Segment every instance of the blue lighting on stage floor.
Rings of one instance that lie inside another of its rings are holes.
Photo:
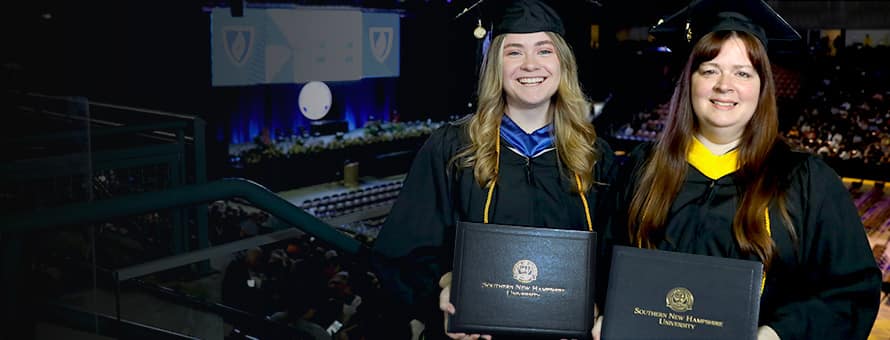
[[[273,140],[305,132],[310,128],[310,120],[302,115],[299,110],[298,99],[300,91],[304,84],[271,84],[240,87],[228,87],[217,91],[222,100],[235,104],[222,109],[229,110],[229,136],[216,136],[228,138],[231,144],[247,143],[262,135],[264,128],[268,130],[269,138]],[[326,82],[332,94],[332,102],[331,107],[324,120],[347,122],[350,131],[364,126],[369,120],[390,121],[395,102],[397,78],[369,78],[356,81],[340,82]]]

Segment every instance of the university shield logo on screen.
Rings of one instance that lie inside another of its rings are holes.
[[[228,26],[223,28],[223,40],[226,53],[232,62],[239,66],[243,65],[250,57],[255,37],[254,28],[249,26]]]
[[[369,41],[374,58],[380,63],[384,63],[384,62],[390,54],[393,42],[393,27],[369,27]]]

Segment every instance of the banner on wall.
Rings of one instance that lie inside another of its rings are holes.
[[[214,8],[211,12],[211,28],[212,86],[239,86],[261,84],[304,83],[310,81],[343,81],[356,80],[368,77],[394,77],[399,75],[399,13],[375,12],[365,12],[357,8],[342,8],[294,7],[290,8],[245,8],[243,17],[232,17],[228,8]]]
[[[400,35],[399,16],[392,13],[364,13],[363,18],[362,38],[364,45],[362,58],[363,72],[363,77],[394,77],[399,76],[400,47],[398,38]]]

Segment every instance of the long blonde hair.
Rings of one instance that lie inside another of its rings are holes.
[[[757,255],[768,269],[775,252],[775,245],[766,229],[763,213],[773,199],[777,202],[784,221],[794,237],[778,178],[779,174],[768,161],[778,140],[778,118],[774,83],[769,60],[765,49],[758,39],[749,33],[732,31],[719,31],[703,36],[693,48],[673,95],[665,128],[641,171],[639,183],[635,190],[629,209],[629,235],[632,242],[646,248],[655,248],[667,220],[670,208],[682,185],[687,173],[687,154],[698,126],[691,102],[691,76],[702,63],[713,59],[719,54],[724,42],[733,37],[741,39],[747,48],[748,57],[761,79],[760,95],[757,107],[742,136],[738,146],[739,153],[736,179],[743,189],[732,225],[732,232],[743,253]]]
[[[599,156],[595,147],[596,134],[593,126],[590,122],[590,113],[591,103],[583,93],[577,74],[577,64],[572,50],[560,35],[550,32],[545,32],[554,44],[559,59],[561,76],[557,91],[551,99],[548,114],[553,117],[553,133],[558,158],[570,172],[580,176],[582,191],[586,192],[592,186],[594,165]],[[470,140],[470,144],[452,159],[461,167],[473,167],[475,178],[480,187],[487,187],[496,176],[495,166],[497,159],[496,143],[501,120],[506,108],[505,94],[503,88],[502,60],[503,46],[506,34],[502,34],[494,37],[484,60],[478,87],[478,99],[477,112],[465,123]]]

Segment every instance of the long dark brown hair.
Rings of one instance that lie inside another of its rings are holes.
[[[768,57],[764,46],[750,33],[731,31],[719,31],[707,34],[694,45],[671,100],[669,114],[665,127],[646,162],[639,172],[639,185],[635,190],[629,208],[629,236],[633,243],[643,248],[655,248],[663,233],[671,205],[682,186],[687,173],[687,153],[699,128],[691,101],[691,78],[702,63],[712,60],[719,54],[724,42],[736,36],[746,45],[749,59],[761,79],[759,100],[754,113],[741,136],[738,146],[738,170],[734,176],[742,189],[740,201],[732,223],[732,232],[742,252],[746,254],[757,254],[767,269],[776,250],[765,224],[764,213],[772,199],[776,199],[786,225],[793,233],[780,184],[767,161],[778,138],[778,120],[774,82]]]

